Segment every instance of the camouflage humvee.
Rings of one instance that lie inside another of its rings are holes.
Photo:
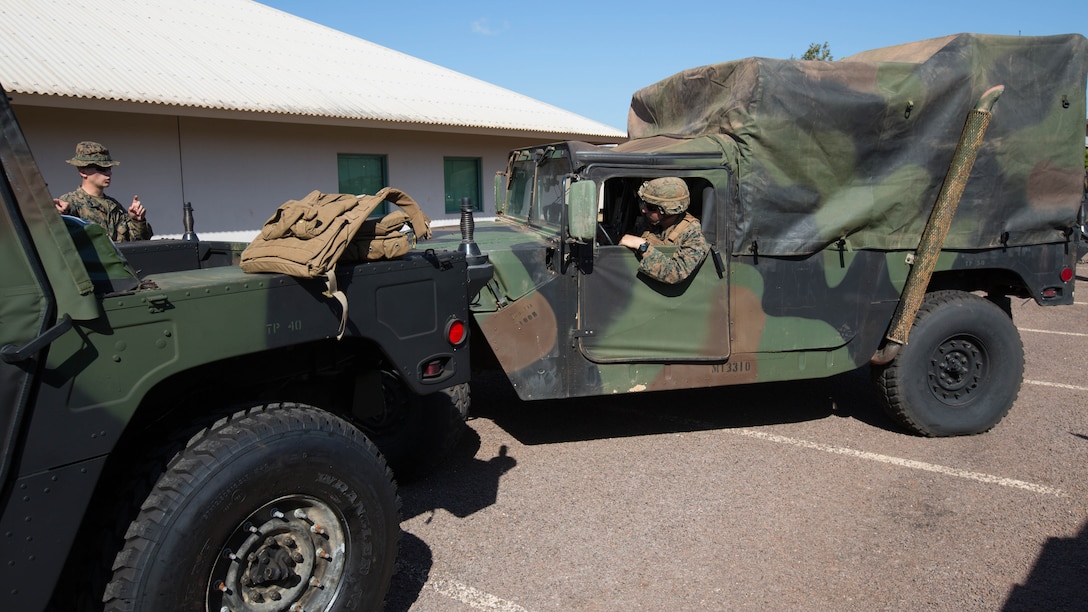
[[[470,306],[477,325],[520,398],[528,400],[730,385],[826,377],[869,366],[884,406],[911,431],[932,437],[988,431],[1004,417],[1019,391],[1024,351],[1010,316],[1009,297],[1031,298],[1043,306],[1073,303],[1077,213],[1084,188],[1081,161],[1088,49],[1084,36],[1012,37],[963,34],[866,52],[834,63],[752,58],[688,70],[634,93],[629,116],[629,141],[611,148],[567,141],[514,151],[496,183],[497,221],[475,225],[475,239],[494,266],[494,277]],[[640,214],[636,189],[649,178],[683,177],[712,253],[682,285],[664,285],[640,275],[633,250],[616,245]]]

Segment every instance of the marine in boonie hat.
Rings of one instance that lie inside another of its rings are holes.
[[[75,157],[66,161],[67,163],[77,167],[96,166],[104,168],[108,167],[117,166],[121,162],[113,160],[110,156],[109,150],[103,145],[99,143],[91,141],[82,141],[77,144]]]

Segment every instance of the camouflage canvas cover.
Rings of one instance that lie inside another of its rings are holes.
[[[738,191],[730,225],[732,252],[787,256],[810,254],[844,238],[849,249],[914,249],[942,184],[967,115],[987,88],[1005,85],[944,247],[948,249],[972,249],[1066,241],[1083,193],[1083,141],[1088,41],[1081,35],[1030,37],[960,34],[865,52],[834,62],[750,58],[687,70],[634,93],[628,119],[629,141],[619,150],[720,150],[724,161],[736,170]]]

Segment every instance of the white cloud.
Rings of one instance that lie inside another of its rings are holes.
[[[474,21],[470,24],[473,33],[485,36],[495,36],[505,31],[509,30],[509,23],[504,21],[499,28],[492,26],[489,19],[485,18],[481,18]]]

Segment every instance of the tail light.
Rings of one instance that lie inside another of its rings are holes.
[[[446,327],[446,336],[449,343],[454,347],[459,346],[467,340],[468,334],[468,329],[465,323],[457,319],[451,319]]]

